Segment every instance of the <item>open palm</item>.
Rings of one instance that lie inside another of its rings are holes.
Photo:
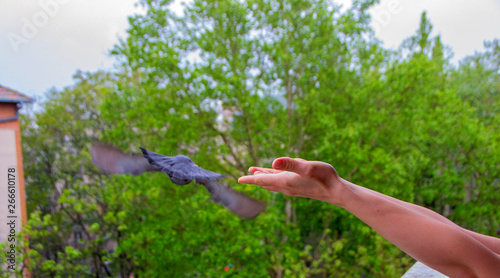
[[[255,184],[260,186],[265,189],[276,192],[280,192],[290,196],[305,197],[330,202],[335,204],[341,200],[341,196],[337,192],[343,184],[334,168],[329,164],[323,162],[313,161],[308,161],[298,158],[293,159],[286,157],[276,159],[273,163],[273,168],[250,167],[248,171],[254,175],[242,176],[238,181],[242,183]]]

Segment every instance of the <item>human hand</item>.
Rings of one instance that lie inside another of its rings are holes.
[[[335,169],[329,164],[317,161],[307,161],[303,159],[297,158],[282,157],[275,160],[272,165],[273,168],[250,167],[248,171],[254,175],[240,177],[237,182],[258,185],[265,189],[276,192],[280,192],[290,196],[304,197],[328,202],[338,206],[342,205],[344,201],[344,190],[347,186],[344,182],[338,175]]]

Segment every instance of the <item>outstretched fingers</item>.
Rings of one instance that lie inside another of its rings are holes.
[[[238,180],[239,183],[253,184],[261,186],[265,186],[265,185],[269,184],[275,180],[276,179],[269,175],[260,175],[256,174],[258,175],[249,175],[240,177]]]
[[[277,189],[284,187],[286,185],[287,181],[286,173],[274,174],[258,174],[259,173],[252,175],[243,176],[238,179],[238,182],[243,183],[250,184],[254,184],[264,188],[271,191],[282,191]]]
[[[327,163],[318,161],[307,161],[303,159],[297,158],[282,157],[277,159],[273,163],[273,168],[277,170],[293,172],[301,176],[306,178],[310,178],[323,183],[328,183],[335,180],[340,179],[336,171],[333,166]]]
[[[276,174],[283,171],[279,171],[274,169],[269,168],[257,167],[251,166],[248,171],[253,174],[263,174],[261,173],[268,174]]]
[[[309,176],[311,172],[311,165],[305,160],[298,158],[282,157],[274,160],[272,167],[277,170],[285,171],[294,172],[302,176]]]

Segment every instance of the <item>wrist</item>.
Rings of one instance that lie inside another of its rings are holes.
[[[354,188],[353,184],[348,181],[338,177],[338,179],[334,179],[329,187],[330,194],[329,198],[325,201],[339,207],[344,208],[351,198],[354,193]]]

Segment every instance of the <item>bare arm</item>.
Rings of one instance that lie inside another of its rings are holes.
[[[445,217],[433,211],[423,207],[410,203],[400,200],[366,188],[354,184],[348,181],[342,179],[343,182],[349,184],[354,187],[356,187],[360,190],[364,190],[372,194],[385,198],[389,201],[394,202],[409,209],[419,213],[423,215],[434,219],[449,225],[460,230],[480,242],[492,251],[499,255],[500,255],[500,239],[493,237],[481,234],[468,230],[457,225],[453,222]]]
[[[256,184],[266,189],[284,193],[290,196],[297,196],[311,198],[331,203],[349,211],[371,227],[385,238],[416,259],[445,274],[452,277],[497,277],[500,272],[500,257],[483,243],[479,240],[487,241],[482,237],[476,238],[440,215],[432,213],[424,208],[409,204],[354,184],[341,179],[331,165],[320,162],[311,162],[299,159],[279,158],[273,164],[273,169],[251,167],[250,171],[255,175],[242,177],[238,181],[245,183]]]
[[[352,213],[406,253],[425,264],[451,277],[495,277],[500,269],[500,258],[488,248],[462,231],[448,224],[431,217],[426,216],[417,211],[388,200],[384,197],[362,190],[354,188],[348,199],[349,201],[342,207]]]

